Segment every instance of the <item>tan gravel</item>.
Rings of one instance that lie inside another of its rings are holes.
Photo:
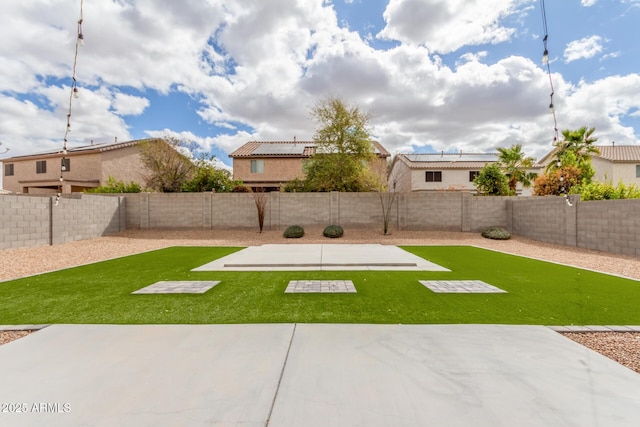
[[[640,333],[632,332],[598,332],[596,333],[563,333],[563,335],[572,340],[604,355],[609,358],[640,374]]]
[[[272,243],[288,244],[295,243],[370,243],[414,245],[470,245],[603,272],[640,280],[640,258],[618,255],[539,242],[519,237],[504,241],[496,241],[483,238],[477,233],[444,232],[440,231],[395,231],[386,237],[379,230],[363,229],[347,229],[341,239],[330,240],[322,236],[321,229],[306,228],[304,237],[300,239],[286,239],[282,237],[283,230],[267,230],[262,233],[250,230],[129,230],[115,235],[51,246],[0,250],[0,281],[7,280],[172,246],[248,246]],[[640,334],[630,333],[580,333],[565,335],[637,371],[640,358]],[[22,332],[0,332],[0,344],[19,337]]]
[[[0,345],[5,344],[10,342],[28,335],[34,331],[0,331]]]

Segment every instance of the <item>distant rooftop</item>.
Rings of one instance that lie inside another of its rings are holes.
[[[412,168],[420,169],[423,168],[444,168],[448,169],[467,168],[482,168],[488,163],[495,163],[498,159],[496,153],[430,153],[426,154],[400,154],[399,157]]]
[[[68,154],[89,152],[90,151],[98,151],[102,152],[126,147],[138,144],[143,141],[152,140],[156,138],[150,138],[152,139],[130,140],[132,141],[117,142],[93,144],[73,147],[67,147]],[[5,161],[28,157],[55,155],[62,154],[62,147],[56,149],[44,151],[18,156],[7,158],[2,161]]]
[[[620,146],[612,145],[595,147],[599,149],[600,153],[599,157],[614,162],[640,162],[640,145],[618,145]]]
[[[306,158],[312,156],[316,150],[316,143],[313,141],[252,141],[244,144],[229,155],[229,157],[300,157]],[[374,148],[374,152],[381,157],[389,157],[390,153],[376,141],[372,141]]]

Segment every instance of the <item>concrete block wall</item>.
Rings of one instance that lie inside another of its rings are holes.
[[[462,209],[463,213],[462,224],[462,231],[467,232],[481,232],[486,229],[493,226],[507,227],[508,223],[507,206],[507,201],[518,199],[515,197],[502,197],[474,196],[468,193],[464,193],[462,199]]]
[[[54,204],[55,197],[45,196],[8,195],[0,196],[0,249],[47,245],[92,238],[115,233],[126,229],[126,222],[124,198],[74,194],[73,196],[61,198],[57,206]]]
[[[258,221],[256,205],[252,195],[247,193],[226,193],[222,194],[212,194],[212,220],[211,229],[221,229],[258,228]],[[271,224],[271,216],[269,212],[270,207],[268,203],[267,208],[267,214],[265,218],[265,224]]]
[[[509,231],[513,234],[537,240],[563,245],[576,246],[576,233],[575,224],[577,211],[576,206],[568,206],[565,199],[561,197],[522,197],[507,202],[512,204]]]
[[[123,197],[108,197],[93,195],[83,195],[79,198],[61,198],[57,206],[53,205],[51,213],[52,222],[51,244],[58,244],[73,241],[88,239],[116,233],[126,229],[126,223],[122,223],[121,213],[125,205]]]
[[[332,218],[335,224],[345,227],[354,227],[358,228],[375,227],[382,227],[383,219],[382,205],[378,193],[372,192],[368,193],[334,193],[339,195],[338,199],[339,205],[338,219]]]
[[[640,256],[640,200],[610,200],[606,201],[590,201],[577,204],[577,246],[607,252],[636,256]]]
[[[148,223],[150,229],[175,228],[204,228],[205,208],[203,204],[211,193],[148,193],[148,204],[149,216]],[[206,216],[210,216],[209,212]]]
[[[462,225],[462,202],[463,193],[457,192],[422,192],[420,193],[408,193],[403,195],[400,200],[399,215],[402,217],[400,221],[401,229],[412,230],[442,230],[461,231]]]
[[[269,193],[271,197],[271,205],[273,214],[273,220],[270,225],[274,229],[283,229],[291,225],[312,226],[318,226],[329,225],[332,215],[334,211],[337,218],[337,208],[339,204],[330,193]]]
[[[4,249],[20,247],[48,245],[50,241],[50,211],[51,199],[48,197],[40,197],[36,196],[28,197],[13,195],[0,195],[0,249]]]

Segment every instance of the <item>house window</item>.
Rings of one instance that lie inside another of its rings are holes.
[[[479,175],[479,171],[469,171],[469,182],[473,182],[475,178]]]
[[[251,160],[251,173],[264,173],[264,161],[262,160]]]
[[[636,165],[636,178],[640,178],[640,165]]]
[[[440,171],[426,171],[426,182],[442,182],[442,172]]]
[[[5,167],[5,176],[13,176],[14,174],[14,164],[6,164]]]
[[[61,159],[61,168],[62,172],[66,172],[70,171],[70,159],[68,158],[65,158]]]
[[[40,174],[45,173],[46,173],[46,161],[44,160],[42,161],[37,161],[36,164],[36,173]]]

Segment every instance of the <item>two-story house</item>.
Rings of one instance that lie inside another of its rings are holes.
[[[396,191],[406,192],[417,191],[456,191],[477,192],[473,181],[479,173],[482,168],[489,164],[494,164],[498,162],[498,153],[446,153],[415,154],[399,154],[395,157],[389,177],[390,184],[395,183]],[[518,194],[529,195],[531,190],[522,188],[518,185],[517,190]],[[536,165],[531,171],[539,172],[540,167]]]
[[[242,180],[248,187],[264,189],[266,191],[278,191],[282,185],[296,178],[304,178],[303,164],[315,153],[316,145],[313,141],[297,141],[257,141],[247,142],[229,155],[233,160],[233,178]],[[390,154],[379,142],[372,142],[376,156],[369,166],[372,171],[380,174],[382,178],[386,180],[386,170],[387,160]]]
[[[134,140],[134,141],[94,144],[78,147],[68,148],[65,157],[64,172],[62,172],[62,161],[63,157],[61,149],[7,158],[3,159],[3,189],[16,193],[41,194],[55,194],[58,190],[61,174],[63,178],[63,193],[78,192],[104,185],[111,176],[117,181],[144,183],[145,168],[142,163],[137,145],[144,140]]]

